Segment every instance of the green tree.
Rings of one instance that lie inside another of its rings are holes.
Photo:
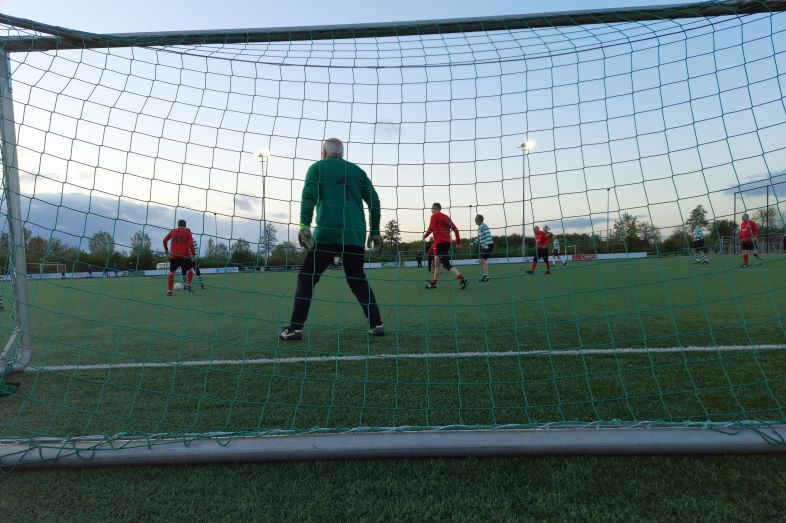
[[[383,241],[383,245],[389,248],[392,252],[396,252],[401,242],[401,236],[400,227],[398,221],[394,219],[390,219],[385,225],[382,235]]]
[[[106,264],[114,251],[115,243],[111,233],[104,231],[99,231],[92,235],[88,243],[90,254],[93,256],[103,264]]]
[[[271,253],[269,263],[272,265],[290,265],[302,263],[306,251],[300,250],[293,242],[285,241],[276,246]]]
[[[734,237],[736,234],[737,225],[734,221],[727,219],[717,219],[713,221],[711,229],[712,229],[713,235],[716,239],[726,237]]]
[[[659,230],[649,222],[644,221],[639,223],[637,229],[637,239],[645,245],[643,246],[650,247],[655,245],[660,242],[661,235]]]
[[[701,203],[693,209],[686,220],[684,224],[688,231],[692,231],[696,226],[706,227],[709,223],[707,219],[707,211]]]
[[[779,228],[779,214],[775,206],[768,207],[760,208],[753,212],[751,218],[758,223],[762,232],[770,232]]]
[[[262,234],[259,238],[259,251],[258,255],[264,259],[266,265],[271,252],[275,247],[277,243],[277,230],[274,223],[266,222]]]
[[[635,242],[638,238],[639,225],[638,218],[625,211],[613,225],[610,240],[616,243],[625,243],[629,245]]]
[[[129,258],[130,266],[136,269],[154,268],[155,264],[152,251],[152,243],[149,235],[145,232],[140,230],[134,233],[130,239],[131,243],[131,250]]]
[[[232,249],[231,258],[232,262],[240,264],[247,263],[255,262],[255,257],[251,249],[250,244],[248,241],[242,238],[238,238],[235,243]]]

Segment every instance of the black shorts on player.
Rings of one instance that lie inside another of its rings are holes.
[[[549,257],[548,248],[537,248],[536,260],[542,259],[543,261],[547,262],[549,261]]]
[[[480,258],[484,260],[488,260],[490,258],[493,251],[493,244],[490,245],[481,247],[480,254]]]
[[[756,250],[754,242],[751,240],[745,240],[741,242],[741,250],[744,251],[752,251]]]
[[[692,244],[692,248],[695,249],[703,249],[704,247],[704,239],[699,239],[701,240],[694,240]]]
[[[436,245],[436,256],[439,257],[441,263],[443,267],[447,270],[451,270],[452,266],[450,259],[450,254],[451,246],[450,242],[443,242]]]
[[[171,258],[170,261],[169,273],[175,273],[178,268],[180,268],[183,276],[187,274],[188,270],[192,268],[193,266],[190,258],[187,257],[183,258]]]

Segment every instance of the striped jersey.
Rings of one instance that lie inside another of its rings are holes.
[[[560,250],[560,243],[559,239],[555,239],[553,242],[553,249],[556,250]]]
[[[198,257],[199,257],[199,247],[197,241],[194,239],[193,243],[194,247],[195,256]]]
[[[477,233],[478,235],[475,241],[476,244],[482,247],[486,247],[493,244],[493,240],[492,235],[489,228],[485,223],[481,223],[478,227]]]
[[[693,237],[694,241],[699,241],[704,239],[704,233],[702,227],[698,226],[696,226],[693,231]]]

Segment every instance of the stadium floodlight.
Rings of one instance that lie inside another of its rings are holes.
[[[522,150],[522,236],[521,240],[522,250],[522,261],[524,261],[526,254],[526,246],[525,242],[526,234],[526,191],[527,175],[526,177],[528,158],[528,153],[533,149],[535,145],[534,141],[526,139],[517,147]],[[533,216],[533,224],[534,222],[534,214]]]

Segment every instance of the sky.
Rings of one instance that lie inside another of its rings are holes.
[[[605,233],[607,213],[631,212],[669,231],[700,202],[716,216],[731,216],[734,187],[786,171],[786,114],[783,102],[785,51],[770,34],[785,29],[782,15],[771,28],[767,19],[716,27],[688,24],[689,35],[668,24],[658,27],[661,37],[653,40],[652,28],[626,27],[483,34],[333,44],[257,46],[195,49],[15,54],[14,81],[22,182],[30,226],[76,243],[100,229],[115,232],[119,244],[141,226],[157,241],[178,217],[186,217],[196,234],[255,242],[263,220],[279,224],[279,240],[293,237],[291,225],[298,222],[299,193],[307,166],[318,157],[321,138],[335,135],[347,141],[347,158],[365,167],[381,196],[384,221],[398,219],[407,241],[423,231],[431,201],[441,201],[464,231],[471,230],[471,213],[481,210],[495,234],[521,232],[522,173],[525,177],[526,223],[548,223],[554,231]],[[337,2],[341,8],[328,10],[316,2],[277,4],[230,2],[231,9],[216,10],[214,2],[125,3],[0,1],[1,13],[84,31],[112,33],[329,25],[543,13],[541,2],[401,2],[367,6],[368,2]],[[550,2],[550,11],[673,4],[669,2]],[[254,153],[267,146],[273,154],[262,165]],[[745,205],[761,205],[762,195],[751,190]],[[517,146],[526,139],[536,144],[524,157]]]

